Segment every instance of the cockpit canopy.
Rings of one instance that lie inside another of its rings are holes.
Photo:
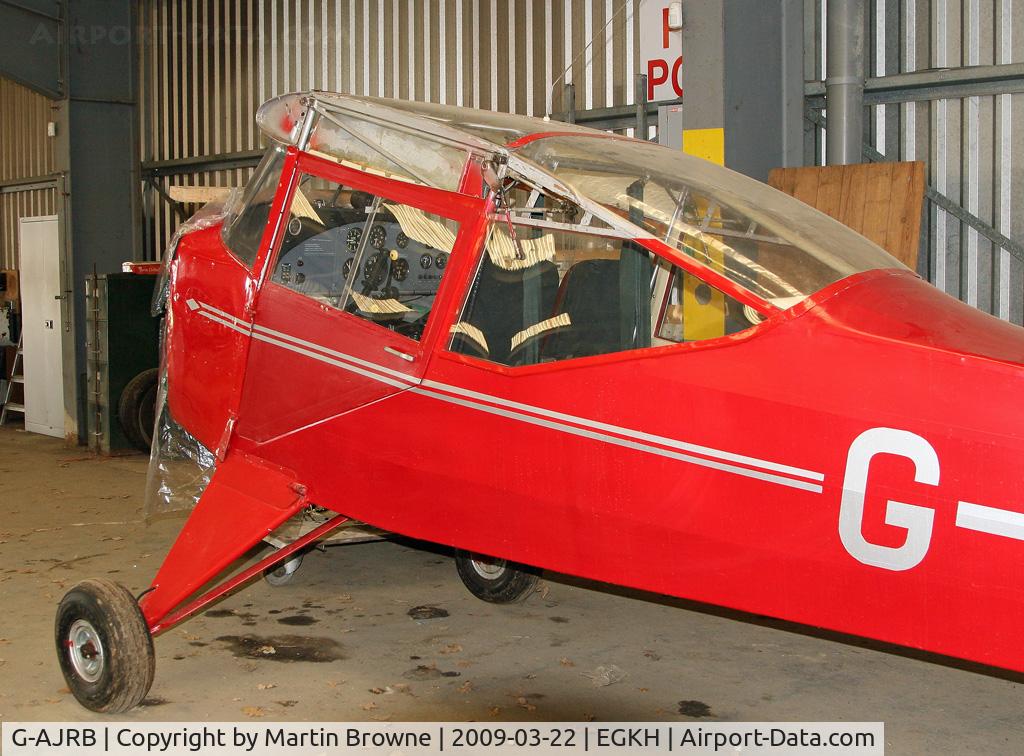
[[[832,283],[865,270],[905,267],[884,250],[835,220],[766,185],[725,168],[646,141],[629,139],[569,124],[452,106],[316,92],[283,95],[262,105],[256,118],[264,133],[273,140],[364,171],[454,192],[488,192],[488,182],[473,184],[464,180],[473,165],[505,182],[521,184],[573,203],[590,217],[649,248],[655,239],[712,271],[720,273],[773,308],[786,309]]]

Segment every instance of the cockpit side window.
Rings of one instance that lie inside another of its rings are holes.
[[[496,212],[481,260],[457,322],[451,328],[449,350],[511,367],[517,367],[715,338],[742,331],[760,321],[760,316],[728,295],[599,223],[590,223],[580,209],[532,195],[529,208],[517,207],[510,216]]]
[[[270,210],[282,173],[286,151],[281,145],[273,145],[266,153],[247,184],[237,208],[230,208],[222,229],[222,239],[231,253],[251,270],[254,265],[269,215]]]
[[[421,337],[449,259],[459,229],[458,223],[405,204],[308,174],[301,176],[294,194],[281,245],[270,281],[393,331],[418,341]]]

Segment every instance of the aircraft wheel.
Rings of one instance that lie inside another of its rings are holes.
[[[284,586],[292,582],[303,560],[303,555],[299,554],[264,572],[264,580],[270,585],[274,587],[279,587]]]
[[[482,600],[494,603],[511,603],[523,600],[533,591],[539,579],[538,574],[526,566],[466,551],[456,550],[455,557],[456,568],[462,581],[472,594]]]
[[[84,707],[96,712],[113,713],[124,712],[136,706],[145,698],[152,684],[155,670],[155,658],[151,635],[141,610],[133,595],[123,585],[104,579],[91,579],[79,583],[66,594],[59,604],[55,624],[55,638],[61,670],[71,692]]]
[[[148,453],[151,449],[154,426],[159,383],[159,368],[151,368],[140,373],[130,380],[122,392],[118,404],[118,417],[125,435],[138,450]]]

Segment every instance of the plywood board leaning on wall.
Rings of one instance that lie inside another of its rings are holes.
[[[925,164],[920,161],[907,162],[889,162],[818,167],[779,168],[771,170],[768,180],[769,185],[795,197],[840,221],[882,247],[912,270],[917,268],[922,211],[925,187]]]

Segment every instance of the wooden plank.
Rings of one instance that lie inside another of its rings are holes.
[[[841,212],[836,218],[841,222],[859,233],[863,233],[865,204],[867,197],[868,174],[871,168],[870,164],[856,164],[844,167],[844,195],[841,204]]]
[[[822,169],[819,174],[819,182],[815,205],[817,209],[835,218],[840,219],[840,212],[842,196],[841,192],[846,166],[830,166]]]
[[[864,212],[863,235],[883,248],[887,249],[887,234],[892,195],[892,163],[881,163],[875,165],[868,175]]]
[[[792,196],[814,207],[816,206],[817,192],[820,179],[820,172],[816,170],[812,171],[800,170],[796,174]]]
[[[794,189],[796,173],[797,169],[791,168],[777,168],[770,170],[768,178],[768,184],[776,189],[792,196]]]
[[[224,201],[228,196],[233,187],[209,186],[172,186],[167,189],[169,197],[177,202],[195,204],[204,204],[209,202]]]
[[[925,185],[925,168],[922,162],[884,163],[776,169],[769,173],[769,184],[833,217],[878,244],[911,269],[916,269],[920,237],[920,227]]]
[[[890,224],[888,232],[889,252],[911,269],[916,271],[920,244],[920,230],[925,182],[925,164],[921,161],[894,164],[894,210],[890,215]],[[899,180],[895,181],[898,174]]]

